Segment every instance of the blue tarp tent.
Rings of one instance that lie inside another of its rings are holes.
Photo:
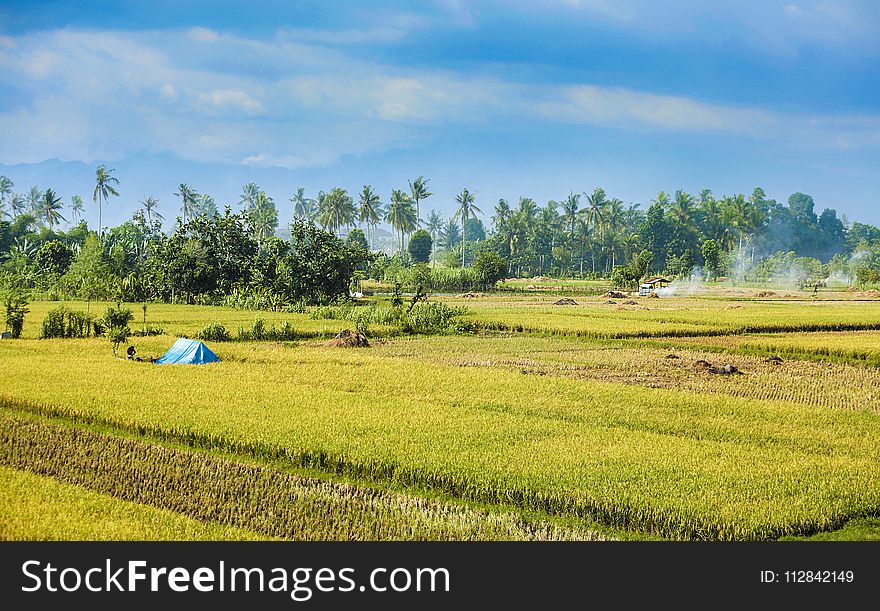
[[[201,341],[182,338],[177,340],[173,345],[161,358],[156,361],[156,364],[204,364],[219,361],[219,358]]]

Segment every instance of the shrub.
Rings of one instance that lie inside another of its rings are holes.
[[[63,305],[49,311],[42,324],[41,338],[45,339],[54,338],[84,338],[93,334],[97,337],[103,333],[104,325],[83,312],[68,309]]]
[[[201,329],[196,336],[196,339],[207,341],[228,341],[231,337],[222,322],[218,321],[214,321]]]
[[[106,310],[104,319],[108,330],[108,336],[112,345],[114,356],[117,355],[119,346],[127,341],[131,334],[131,330],[128,324],[133,320],[134,316],[133,312],[128,308],[124,308],[120,303],[115,307],[110,307]]]
[[[456,323],[457,318],[467,313],[467,307],[454,307],[438,302],[433,303],[416,303],[401,320],[401,330],[407,333],[421,334],[448,333],[460,331],[464,327]]]
[[[10,291],[7,295],[5,301],[5,318],[6,326],[11,334],[12,338],[19,338],[22,331],[25,316],[29,311],[27,299],[23,294],[14,291]]]

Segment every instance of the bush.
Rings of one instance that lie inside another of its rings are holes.
[[[237,339],[243,341],[258,341],[262,340],[271,341],[292,341],[299,338],[292,324],[288,321],[283,321],[278,329],[273,325],[267,328],[263,320],[258,318],[254,322],[250,330],[243,327],[239,327]]]
[[[84,338],[93,334],[97,337],[103,333],[104,325],[87,314],[80,311],[70,310],[63,305],[49,311],[42,324],[41,338],[45,339],[54,338]]]
[[[19,338],[22,331],[25,316],[29,311],[27,299],[23,294],[14,291],[10,291],[7,295],[5,301],[5,318],[6,326],[11,334],[12,338]]]
[[[467,307],[454,307],[438,302],[433,303],[416,303],[401,320],[401,330],[407,333],[420,334],[450,333],[464,330],[465,326],[457,322],[457,318],[467,313]]]
[[[207,341],[228,341],[231,337],[222,322],[218,321],[214,321],[201,329],[196,336],[196,339]]]
[[[104,320],[108,330],[108,337],[112,345],[114,356],[117,355],[119,346],[127,341],[131,334],[131,330],[128,324],[133,320],[134,316],[133,312],[128,308],[124,308],[120,303],[115,307],[110,307],[106,310]]]

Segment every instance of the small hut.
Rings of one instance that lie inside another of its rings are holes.
[[[658,289],[667,286],[671,281],[663,277],[655,277],[649,279],[640,285],[639,290],[639,296],[646,296],[654,292]]]

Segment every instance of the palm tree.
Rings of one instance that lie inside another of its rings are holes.
[[[357,213],[359,222],[366,223],[369,236],[368,240],[371,250],[373,247],[373,236],[375,228],[378,224],[383,216],[382,203],[379,196],[373,189],[371,185],[364,185],[360,195]]]
[[[493,223],[496,229],[500,229],[508,223],[512,215],[512,211],[507,200],[500,198],[494,208],[495,215],[492,217]]]
[[[452,217],[445,222],[442,230],[441,231],[441,236],[444,241],[444,246],[451,251],[461,239],[461,232],[459,227]]]
[[[217,208],[215,200],[210,194],[201,194],[198,200],[198,216],[210,217],[217,213]]]
[[[518,214],[527,234],[531,235],[537,221],[538,208],[536,203],[533,199],[525,197],[520,197],[518,208]]]
[[[601,235],[604,227],[605,208],[607,203],[605,191],[602,188],[596,187],[591,195],[585,194],[587,203],[587,207],[584,211],[586,218],[592,229]]]
[[[317,212],[315,199],[305,198],[305,189],[302,187],[298,187],[294,197],[289,200],[294,204],[293,214],[295,218],[312,221],[316,220]]]
[[[12,195],[13,191],[14,184],[8,177],[4,176],[0,176],[0,206],[3,206],[7,201],[8,197]]]
[[[153,216],[161,223],[165,218],[156,210],[159,202],[151,196],[145,196],[141,203],[147,215],[148,224],[152,227]]]
[[[260,190],[257,184],[252,182],[250,182],[243,186],[240,198],[239,203],[243,209],[249,210],[253,209]]]
[[[264,240],[273,235],[278,223],[278,216],[276,207],[272,198],[267,195],[264,191],[258,191],[253,200],[253,204],[248,210],[249,216],[254,230],[258,245],[261,245]]]
[[[439,213],[432,209],[429,215],[426,227],[432,238],[432,266],[436,266],[436,249],[438,236],[443,228],[443,221],[442,217]]]
[[[415,204],[417,219],[417,225],[421,224],[420,209],[420,201],[429,197],[433,194],[428,191],[427,185],[428,180],[421,176],[413,181],[409,181],[410,191],[410,195]]]
[[[107,202],[110,196],[118,196],[119,194],[115,189],[113,185],[119,185],[119,180],[112,175],[115,170],[112,169],[108,170],[102,163],[96,170],[96,185],[93,194],[93,201],[97,202],[99,207],[99,219],[98,230],[99,236],[103,236],[102,219],[102,210],[103,204]]]
[[[391,199],[385,219],[399,234],[399,245],[401,254],[404,250],[404,236],[413,231],[418,227],[418,219],[416,210],[413,199],[406,193],[398,188],[392,191]]]
[[[63,209],[62,199],[56,196],[56,193],[50,188],[45,191],[39,209],[39,214],[51,228],[60,221],[66,221],[59,211]]]
[[[70,211],[71,209],[71,220],[74,222],[78,222],[82,215],[84,208],[82,197],[79,195],[73,195],[71,198]]]
[[[338,235],[341,228],[352,225],[356,215],[356,210],[352,199],[345,189],[337,187],[331,190],[330,193],[320,193],[318,203],[318,218],[321,225],[325,228]]]
[[[569,236],[574,236],[575,224],[577,220],[579,211],[580,194],[575,194],[572,191],[562,204],[563,213],[561,217],[568,223],[569,231]]]
[[[460,205],[452,218],[460,218],[462,223],[462,268],[466,267],[466,260],[467,222],[472,219],[476,219],[476,213],[483,213],[480,209],[474,205],[475,197],[466,187],[460,194],[456,196],[456,202]]]
[[[43,197],[43,192],[39,190],[37,186],[32,186],[26,197],[27,199],[27,210],[35,215],[38,215],[40,204]]]
[[[616,248],[616,241],[625,223],[625,213],[622,200],[613,197],[608,203],[605,214],[605,223],[606,239],[610,252],[610,269],[614,269],[616,262],[616,258],[615,254]]]
[[[14,217],[18,216],[25,212],[27,208],[27,202],[25,196],[17,192],[12,194],[9,200],[11,210]]]
[[[181,183],[174,195],[181,197],[182,205],[183,222],[186,223],[197,216],[199,212],[199,193],[192,187],[185,183]]]

